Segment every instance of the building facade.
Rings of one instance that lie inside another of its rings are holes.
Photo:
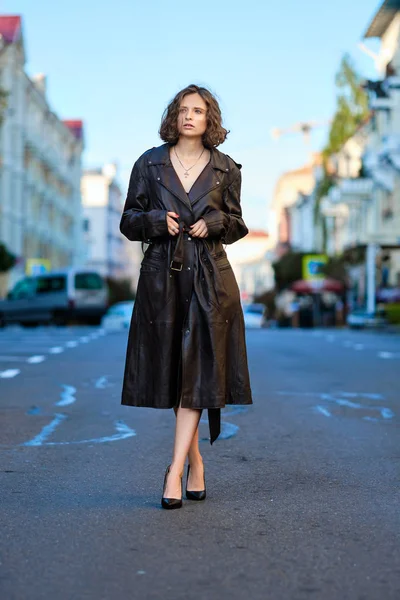
[[[243,301],[251,301],[256,296],[273,288],[274,286],[274,278],[271,264],[270,241],[268,234],[264,231],[254,230],[250,230],[246,236],[234,244],[226,246],[226,251],[234,272],[240,289],[241,295]]]
[[[120,233],[119,226],[123,204],[122,194],[117,179],[117,167],[112,164],[106,164],[101,169],[87,170],[83,174],[81,187],[83,208],[85,239],[87,251],[86,260],[86,265],[96,269],[105,276],[116,279],[127,279],[135,280],[135,274],[138,269],[132,257],[132,248],[128,247],[129,241]],[[137,244],[133,250],[138,250]]]
[[[42,74],[31,79],[25,71],[25,54],[21,16],[0,16],[0,86],[7,94],[6,105],[0,130],[0,240],[17,258],[17,263],[10,273],[9,286],[27,272],[29,260],[47,261],[51,269],[55,269],[82,264],[84,256],[80,186],[83,143],[83,121],[63,121],[51,110],[46,97],[46,78]]]

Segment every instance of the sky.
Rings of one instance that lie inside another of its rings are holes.
[[[158,131],[163,111],[176,92],[191,83],[208,86],[217,96],[223,112],[224,124],[230,131],[227,141],[218,148],[243,165],[242,205],[244,218],[250,228],[267,230],[272,226],[269,206],[277,179],[283,171],[302,166],[309,159],[310,153],[323,147],[328,131],[327,125],[313,131],[310,146],[306,146],[301,134],[288,134],[275,141],[270,134],[273,127],[287,128],[300,121],[314,120],[326,122],[334,113],[336,92],[334,78],[344,52],[350,54],[359,72],[367,78],[377,78],[373,60],[359,49],[358,45],[381,2],[377,0],[336,0],[332,2],[312,0],[199,0],[195,1],[157,0],[70,0],[60,3],[53,0],[0,0],[0,14],[22,14],[28,74],[47,74],[48,98],[52,110],[61,118],[79,118],[84,121],[85,135],[84,167],[96,167],[108,162],[119,164],[119,175],[124,197],[132,164],[147,149],[161,144]],[[366,42],[373,51],[378,48],[378,40]]]

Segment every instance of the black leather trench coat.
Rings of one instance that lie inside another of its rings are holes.
[[[119,228],[129,240],[149,243],[142,260],[135,304],[129,332],[122,395],[122,405],[162,408],[171,408],[181,403],[182,407],[208,409],[211,444],[218,436],[220,429],[220,409],[227,404],[252,404],[245,341],[244,322],[237,283],[223,246],[234,242],[246,235],[248,230],[241,216],[240,198],[241,180],[240,165],[216,149],[212,149],[210,161],[201,173],[187,195],[169,158],[169,144],[163,144],[144,153],[136,162],[132,171],[126,200]],[[208,238],[190,237],[189,226],[201,218],[207,222]],[[179,214],[179,236],[169,236],[166,220],[167,210]]]

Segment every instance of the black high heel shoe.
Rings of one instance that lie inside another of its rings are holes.
[[[186,489],[186,498],[190,500],[198,501],[202,501],[206,499],[206,490],[205,475],[205,471],[204,474],[204,489],[200,491],[191,491],[187,490],[188,478],[189,478],[190,464],[188,464],[187,474]]]
[[[164,496],[165,492],[167,477],[170,471],[170,465],[169,465],[166,470],[165,477],[164,476],[163,494],[161,502],[162,508],[171,510],[172,509],[177,509],[182,507],[182,498],[178,499],[174,498],[167,498]],[[181,488],[182,486],[182,476],[181,478]]]

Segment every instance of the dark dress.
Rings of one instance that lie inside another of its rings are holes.
[[[220,409],[227,404],[252,404],[248,369],[243,315],[237,283],[223,246],[244,237],[248,232],[241,215],[240,198],[241,178],[240,165],[216,149],[212,149],[210,160],[187,195],[169,158],[169,144],[164,144],[143,154],[133,167],[120,227],[122,233],[129,239],[150,243],[142,261],[135,304],[129,332],[121,404],[159,408],[171,408],[180,404],[183,408],[208,409],[211,444],[218,437],[220,430]],[[208,229],[208,238],[191,238],[188,227],[201,218],[205,219]],[[166,222],[167,210],[179,213],[179,236],[169,236]]]

